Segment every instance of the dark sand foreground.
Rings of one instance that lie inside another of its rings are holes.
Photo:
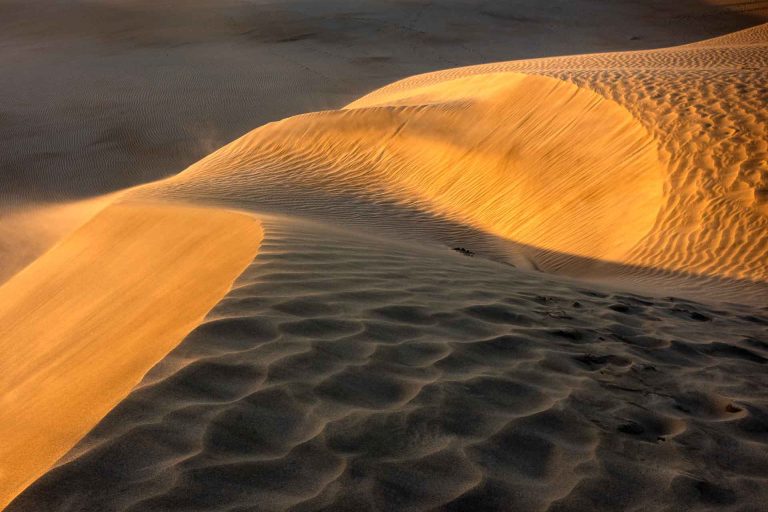
[[[418,248],[284,219],[264,219],[265,238],[256,260],[204,322],[172,353],[66,457],[11,504],[9,512],[47,511],[488,510],[610,511],[631,510],[763,510],[768,498],[768,375],[768,310],[730,304],[711,306],[672,297],[654,298],[574,285],[451,251]]]

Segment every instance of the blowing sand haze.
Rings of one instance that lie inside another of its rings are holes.
[[[101,97],[101,115],[68,105],[84,141],[98,130],[97,142],[66,148],[54,137],[42,144],[19,92],[32,71],[21,72],[0,127],[20,144],[5,154],[7,190],[0,213],[0,508],[9,511],[232,511],[388,510],[505,511],[762,511],[768,502],[768,27],[768,4],[613,2],[586,0],[557,8],[522,1],[496,8],[482,2],[384,3],[370,0],[351,11],[339,4],[188,3],[77,2],[68,7],[39,1],[39,16],[24,3],[3,4],[8,38],[0,57],[11,60],[56,41],[93,75],[117,62],[166,71],[170,86],[150,84],[119,97],[109,82],[84,84],[68,98]],[[176,130],[185,94],[193,120],[208,112],[218,132],[262,124],[222,147]],[[169,114],[152,129],[138,123],[139,112],[166,107]],[[47,146],[70,170],[48,170],[39,153]],[[180,172],[165,171],[201,150],[210,153]],[[60,123],[62,97],[49,97],[53,126]],[[258,70],[258,96],[238,81]],[[193,78],[183,63],[206,57]],[[221,112],[205,101],[219,93]],[[652,49],[646,39],[677,45]],[[166,151],[173,136],[179,154]],[[28,156],[30,172],[18,170]]]

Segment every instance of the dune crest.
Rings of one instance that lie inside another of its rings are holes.
[[[49,467],[131,390],[149,368],[168,353],[226,293],[235,277],[251,262],[262,237],[258,223],[248,215],[202,208],[148,204],[117,204],[106,209],[62,243],[0,287],[0,390],[0,433],[4,440],[0,450],[0,508]]]
[[[384,197],[406,208],[436,215],[537,249],[588,258],[619,261],[653,225],[662,197],[662,168],[655,144],[645,129],[620,106],[592,92],[552,78],[512,73],[500,73],[462,78],[405,91],[369,103],[358,102],[343,110],[296,117],[260,128],[210,156],[177,177],[159,185],[159,190],[226,197],[227,191],[240,190],[265,194],[253,199],[257,208],[268,207],[274,188],[290,185],[319,193],[327,194],[328,202],[343,192],[380,200]]]
[[[484,251],[479,238],[490,236],[508,241],[505,260],[530,262],[534,268],[571,275],[615,279],[657,290],[670,275],[681,276],[670,289],[710,280],[725,290],[735,281],[755,288],[746,299],[741,292],[723,291],[725,299],[758,302],[768,275],[763,255],[768,251],[765,168],[768,121],[764,107],[768,42],[764,25],[711,43],[640,52],[624,52],[506,62],[446,70],[412,77],[379,89],[340,110],[298,116],[260,127],[193,165],[176,177],[142,188],[136,193],[228,204],[263,212],[306,216],[348,226],[364,226],[448,245],[463,237]]]

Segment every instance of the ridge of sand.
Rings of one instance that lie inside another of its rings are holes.
[[[405,79],[339,110],[299,116],[261,127],[196,163],[178,176],[130,192],[132,201],[155,199],[246,210],[270,222],[260,254],[214,311],[63,459],[10,505],[11,510],[162,510],[215,509],[318,510],[336,508],[595,510],[709,508],[719,504],[734,510],[765,501],[767,405],[765,397],[766,318],[765,93],[768,42],[743,33],[750,43],[528,60],[456,69]],[[169,248],[163,244],[190,233],[200,242],[226,238],[217,248],[232,258],[231,244],[248,243],[233,226],[243,214],[192,209],[140,244],[151,262],[187,261],[181,276],[153,270],[152,279],[177,277],[183,283],[220,256],[200,253],[208,244]],[[8,304],[25,302],[23,280],[40,280],[39,295],[70,273],[58,257],[79,239],[76,234],[0,288]],[[492,262],[489,258],[573,276],[661,280],[651,295],[621,293]],[[658,295],[694,282],[690,295],[715,300],[713,284],[695,282],[695,276],[722,280],[739,304],[706,304]],[[11,334],[57,340],[45,321],[18,328],[19,314],[39,315],[26,304],[21,312],[0,312]],[[107,209],[79,232],[115,233],[121,224],[109,220],[119,206]],[[60,373],[52,371],[8,384],[51,389]],[[112,265],[113,247],[85,259],[101,269]],[[89,333],[89,320],[66,312],[72,331]],[[87,430],[83,425],[55,448],[61,454]],[[91,269],[74,268],[68,298],[82,293],[73,285]],[[469,258],[448,249],[466,243],[479,257]],[[251,259],[256,247],[243,251],[233,278]],[[151,207],[141,206],[134,219],[152,223]],[[38,458],[42,444],[32,441],[21,447]],[[67,308],[65,301],[45,301],[45,308]],[[94,376],[86,390],[97,389],[103,376]],[[87,418],[93,424],[110,406]],[[23,351],[7,360],[26,362]],[[605,121],[596,132],[592,115]],[[74,344],[86,351],[100,344]],[[4,428],[17,418],[0,418]],[[584,210],[585,200],[601,206]]]
[[[585,89],[552,78],[512,73],[500,73],[464,78],[418,89],[378,107],[313,114],[270,124],[229,145],[173,179],[145,189],[164,193],[196,193],[226,196],[261,194],[252,199],[257,209],[279,201],[298,210],[308,207],[288,198],[296,188],[311,189],[316,201],[328,201],[342,193],[390,201],[543,250],[615,262],[652,228],[662,197],[662,171],[655,145],[645,129],[617,104]],[[340,203],[332,208],[342,216],[350,206]],[[290,191],[278,190],[290,184]]]
[[[768,42],[763,25],[739,34],[736,41],[749,40],[749,44],[729,44],[727,38],[713,46],[686,46],[650,51],[607,53],[506,62],[452,69],[408,78],[373,92],[340,110],[303,115],[260,127],[204,159],[174,178],[141,189],[137,193],[234,204],[257,211],[309,216],[348,226],[360,226],[445,244],[463,237],[489,256],[573,276],[589,276],[654,289],[664,288],[665,277],[673,275],[681,279],[666,282],[669,289],[684,289],[690,296],[709,297],[714,289],[739,282],[738,291],[723,289],[722,299],[761,302],[768,273],[764,256],[768,250],[768,187],[765,170],[768,159],[768,109],[764,108],[768,78]],[[507,246],[480,241],[483,236],[507,240]]]
[[[262,236],[258,222],[246,214],[176,205],[122,203],[109,206],[64,241],[0,287],[0,413],[0,508],[48,468],[129,392],[149,368],[168,353],[228,290],[232,281],[252,260]]]

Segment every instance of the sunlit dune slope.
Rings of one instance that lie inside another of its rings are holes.
[[[554,77],[592,90],[622,106],[649,131],[656,141],[664,166],[664,195],[654,228],[626,255],[625,262],[644,267],[764,282],[768,276],[768,152],[768,23],[753,28],[695,44],[651,51],[597,54],[508,62],[454,69],[412,77],[383,88],[351,104],[348,109],[395,102],[408,92],[463,77],[492,72],[520,72]]]
[[[496,235],[547,250],[593,258],[618,260],[652,227],[662,196],[662,170],[652,138],[624,109],[594,93],[551,78],[508,73],[471,77],[417,89],[384,106],[295,117],[260,129],[193,167],[172,183],[203,188],[216,195],[261,193],[289,182],[331,197],[343,193],[388,197],[405,207],[425,210]]]
[[[0,438],[0,507],[46,470],[132,389],[146,371],[174,347],[227,291],[235,277],[252,261],[262,235],[257,221],[247,215],[210,209],[146,204],[122,204],[110,206],[66,240],[0,287]]]
[[[182,174],[139,193],[224,202],[262,211],[309,215],[346,224],[362,224],[422,238],[425,223],[449,223],[508,240],[508,252],[522,254],[538,268],[579,275],[611,273],[636,274],[663,271],[763,283],[768,277],[765,256],[768,247],[766,97],[768,51],[764,25],[718,42],[659,50],[516,61],[449,70],[410,78],[376,91],[341,110],[300,116],[259,128],[194,165]],[[435,226],[426,237],[453,243],[457,237],[441,233]],[[367,212],[388,207],[391,218],[374,219]],[[622,269],[604,267],[605,262],[621,263]]]

